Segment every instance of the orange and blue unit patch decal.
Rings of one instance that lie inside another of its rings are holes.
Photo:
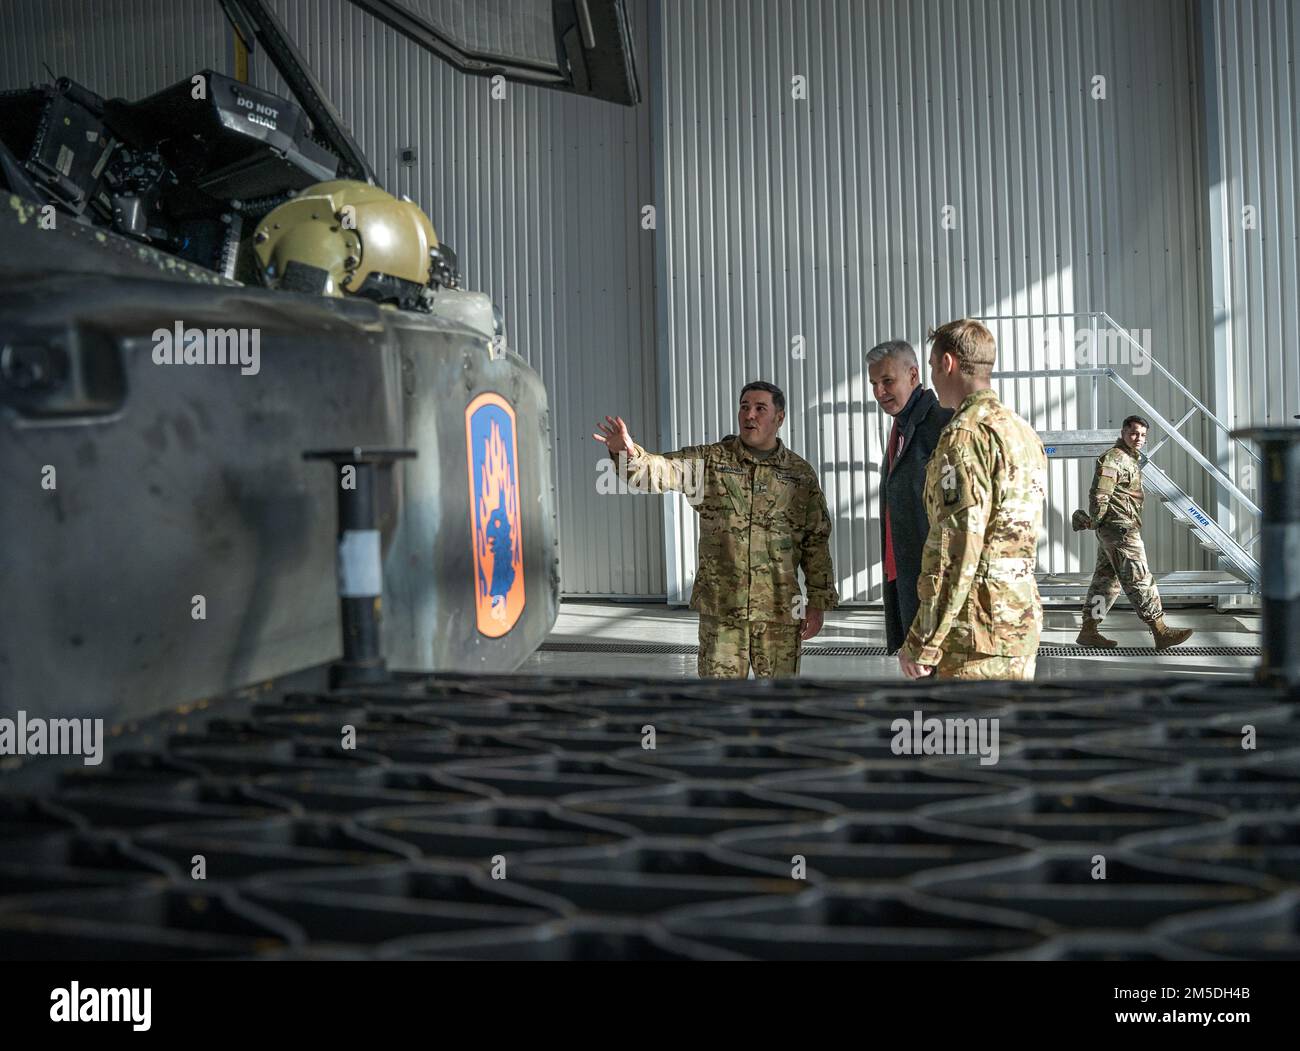
[[[465,412],[477,630],[487,637],[501,637],[514,627],[525,605],[515,411],[501,395],[489,392],[476,396]]]

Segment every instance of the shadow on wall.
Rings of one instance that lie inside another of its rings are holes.
[[[822,484],[832,516],[832,556],[841,602],[882,602],[879,574],[881,559],[877,510],[879,479],[870,477],[879,473],[880,464],[859,459],[835,460],[805,455]],[[832,400],[803,406],[802,415],[813,423],[800,426],[803,435],[825,435],[827,426],[834,428],[838,420],[866,420],[868,409],[862,400]],[[827,488],[827,478],[841,480],[847,477],[855,479],[854,483],[833,493]],[[852,502],[860,492],[865,514],[854,516]],[[853,569],[864,564],[863,553],[868,569],[865,589],[859,586],[862,573]],[[850,430],[850,447],[855,448]],[[869,436],[870,426],[863,431]],[[869,440],[864,447],[870,451]]]

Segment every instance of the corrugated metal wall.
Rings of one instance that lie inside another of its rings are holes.
[[[1207,0],[1205,29],[1212,43],[1205,49],[1213,86],[1207,101],[1211,148],[1211,222],[1217,226],[1221,273],[1216,294],[1218,348],[1223,360],[1216,402],[1220,415],[1236,426],[1293,424],[1300,409],[1300,230],[1297,177],[1300,173],[1300,104],[1297,100],[1297,57],[1300,53],[1300,10],[1292,0]],[[1247,461],[1238,456],[1235,475],[1242,482],[1252,481],[1242,470]],[[1243,523],[1242,532],[1251,533],[1253,524]]]
[[[879,598],[876,486],[883,418],[864,386],[863,353],[876,342],[898,335],[918,344],[927,326],[965,315],[1106,310],[1128,329],[1150,329],[1154,356],[1201,394],[1206,393],[1199,262],[1194,27],[1189,2],[1132,3],[1127,0],[885,0],[867,5],[851,0],[662,0],[655,26],[653,80],[660,187],[659,239],[667,263],[660,301],[663,445],[713,440],[734,430],[735,395],[744,381],[762,376],[785,387],[789,402],[786,441],[819,470],[835,517],[834,551],[843,598]],[[1060,572],[1091,568],[1094,540],[1070,532],[1067,517],[1085,499],[1090,467],[1053,465],[1051,503],[1039,567]],[[1021,381],[1003,394],[1040,429],[1091,424],[1088,398],[1044,381]],[[1204,556],[1167,518],[1154,511],[1146,535],[1156,568],[1199,568]],[[677,547],[669,575],[670,600],[684,599],[693,573],[694,515],[680,501],[667,514],[668,535]],[[1039,334],[1026,325],[999,325],[1001,369],[1046,367]],[[1099,425],[1119,427],[1128,404],[1103,397]],[[1203,490],[1180,455],[1160,457],[1199,496]],[[1178,417],[1179,400],[1149,378],[1142,381]],[[792,98],[792,77],[806,77],[806,101]],[[1091,98],[1092,77],[1105,76],[1106,98]],[[802,360],[791,352],[797,334],[807,341]],[[944,206],[953,206],[954,229],[943,228]]]
[[[1,0],[0,5],[0,90],[51,81],[46,64],[56,76],[66,75],[106,97],[140,98],[205,68],[227,71],[228,49],[225,18],[218,3],[207,0]]]
[[[669,448],[731,432],[738,386],[760,374],[785,386],[791,401],[786,440],[819,469],[836,515],[835,553],[845,598],[878,599],[876,487],[883,418],[864,386],[862,352],[892,335],[919,343],[927,326],[967,314],[1107,311],[1129,329],[1150,329],[1154,355],[1199,394],[1223,396],[1237,423],[1285,420],[1299,408],[1296,228],[1297,112],[1292,84],[1299,20],[1286,0],[1210,0],[1219,39],[1216,124],[1234,204],[1259,202],[1259,236],[1229,231],[1231,366],[1214,360],[1201,274],[1207,188],[1200,177],[1194,0],[880,0],[632,0],[639,62],[652,97],[635,111],[512,83],[504,101],[340,0],[275,0],[276,7],[388,187],[418,200],[460,255],[468,286],[487,291],[504,311],[512,345],[546,380],[556,425],[564,587],[568,594],[656,595],[668,590],[683,601],[693,574],[694,514],[677,498],[599,497],[591,424],[606,411],[624,414],[643,443]],[[6,85],[46,79],[41,60],[105,94],[142,95],[205,66],[230,69],[229,38],[215,0],[6,0],[0,49]],[[1091,565],[1093,540],[1068,531],[1068,512],[1086,497],[1086,469],[1055,464],[1042,567],[1064,572]],[[1003,391],[1041,429],[1093,424],[1087,387],[1024,380]],[[1203,566],[1201,551],[1156,510],[1146,533],[1156,568]],[[997,324],[1004,369],[1047,365],[1042,323]],[[1200,500],[1209,496],[1196,471],[1167,447],[1159,456]],[[1150,376],[1133,382],[1176,419],[1185,406]],[[1116,425],[1130,407],[1120,398],[1102,398],[1099,425]],[[657,231],[639,229],[640,207],[656,203]],[[790,97],[794,75],[807,77],[807,100]],[[1106,76],[1106,99],[1092,98],[1093,76]],[[253,79],[277,87],[259,57]],[[417,149],[415,166],[399,164],[403,146]],[[952,205],[954,229],[943,229],[943,206]],[[804,358],[792,355],[794,336],[805,337]]]
[[[595,421],[608,411],[638,422],[657,418],[653,317],[653,240],[639,225],[640,207],[653,199],[648,105],[632,109],[541,88],[508,84],[504,100],[492,100],[489,81],[461,74],[342,0],[274,0],[274,7],[370,159],[380,184],[419,203],[458,254],[467,287],[487,292],[503,312],[510,346],[538,371],[548,388],[556,441],[554,453],[560,514],[562,585],[567,594],[663,595],[664,581],[661,510],[653,500],[597,493],[598,445],[590,437]],[[105,95],[142,96],[207,66],[232,71],[227,27],[216,0],[5,0],[2,86],[47,80],[41,60]],[[640,70],[646,70],[646,10],[640,0],[631,4]],[[251,80],[272,90],[286,90],[259,52],[252,63]],[[418,152],[414,166],[401,165],[398,152],[409,145]]]

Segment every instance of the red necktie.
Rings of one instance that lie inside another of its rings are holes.
[[[897,579],[897,573],[893,550],[891,525],[888,504],[886,504],[885,513],[885,534],[884,567],[886,579],[891,582]],[[898,422],[895,416],[889,440],[887,454],[887,475],[892,470],[892,466],[898,450]]]

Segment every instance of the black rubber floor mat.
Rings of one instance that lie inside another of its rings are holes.
[[[1300,869],[1300,707],[1295,696],[1241,679],[999,682],[706,681],[401,674],[383,688],[330,692],[259,690],[108,737],[101,767],[44,756],[9,761],[0,779],[0,955],[12,959],[56,958],[1053,959],[1295,958]]]

